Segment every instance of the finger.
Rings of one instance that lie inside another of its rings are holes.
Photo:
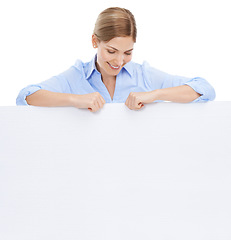
[[[128,108],[129,97],[129,95],[125,102],[125,104]]]
[[[101,108],[101,104],[100,99],[96,99],[98,100],[95,102],[96,109],[99,110]]]
[[[128,108],[132,110],[132,98],[133,97],[129,96],[127,104]]]
[[[99,100],[97,102],[98,109],[101,109],[103,107],[103,103]]]
[[[136,109],[140,109],[143,105],[143,103],[142,103],[140,98],[136,96],[135,97],[135,101],[134,105]]]
[[[99,109],[103,107],[103,106],[106,102],[102,96],[100,95],[102,94],[99,94],[97,100],[96,98],[97,106]]]
[[[101,108],[101,104],[99,99],[98,99],[94,102],[95,110],[96,111],[97,111]]]
[[[127,100],[127,105],[129,109],[134,110],[136,109],[136,103],[135,105],[136,99],[135,93],[131,92],[128,97]]]
[[[133,109],[137,109],[136,110],[140,108],[139,105],[140,102],[138,98],[134,93],[133,96],[133,102],[132,100]]]
[[[93,103],[94,107],[94,112],[98,111],[101,107],[101,97],[100,93],[97,92]]]
[[[138,101],[136,96],[134,94],[132,97],[132,108],[136,110],[138,109]]]
[[[103,95],[100,95],[100,98],[103,105],[106,103],[105,99],[101,96]]]
[[[99,107],[102,108],[103,108],[103,107],[105,103],[104,102],[106,101],[102,100],[102,99],[101,97],[98,101]]]
[[[92,112],[96,112],[97,110],[97,106],[94,104],[96,103],[92,103],[90,107],[91,111]]]

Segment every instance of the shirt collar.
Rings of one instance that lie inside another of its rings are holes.
[[[94,70],[98,72],[97,67],[96,69],[96,64],[95,64],[97,57],[97,56],[96,54],[89,64],[89,67],[86,75],[86,79],[89,79],[92,74]]]
[[[133,65],[132,61],[131,61],[127,63],[123,68],[128,72],[131,77],[133,77]]]
[[[90,77],[94,71],[98,72],[97,68],[96,67],[97,54],[96,54],[89,64],[89,68],[86,75],[86,79],[89,79]],[[131,77],[133,76],[133,71],[132,62],[130,62],[126,64],[123,68],[128,72]]]

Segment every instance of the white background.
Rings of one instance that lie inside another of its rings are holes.
[[[95,22],[99,13],[107,7],[116,6],[128,8],[135,16],[137,22],[138,34],[134,52],[133,61],[141,63],[145,60],[149,62],[151,66],[169,73],[189,77],[194,77],[198,76],[206,78],[215,88],[217,94],[216,101],[231,101],[230,88],[231,75],[230,71],[231,41],[230,27],[231,17],[229,0],[173,0],[150,1],[144,0],[140,1],[128,0],[101,0],[91,1],[65,0],[23,0],[19,1],[15,0],[1,1],[0,7],[0,106],[15,105],[15,100],[20,90],[27,85],[40,82],[62,72],[73,65],[77,58],[89,62],[96,53],[91,44],[91,37]]]

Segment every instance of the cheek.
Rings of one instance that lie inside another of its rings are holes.
[[[132,59],[132,55],[129,55],[125,57],[125,62],[127,63],[131,61]]]
[[[113,58],[106,52],[101,50],[101,51],[98,52],[99,56],[100,54],[101,61],[102,61],[106,62],[111,60]]]

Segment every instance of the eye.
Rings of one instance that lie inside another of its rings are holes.
[[[131,55],[133,53],[129,52],[131,53],[124,53],[127,55]]]
[[[107,53],[113,54],[116,52],[114,51],[106,50],[109,52]]]

